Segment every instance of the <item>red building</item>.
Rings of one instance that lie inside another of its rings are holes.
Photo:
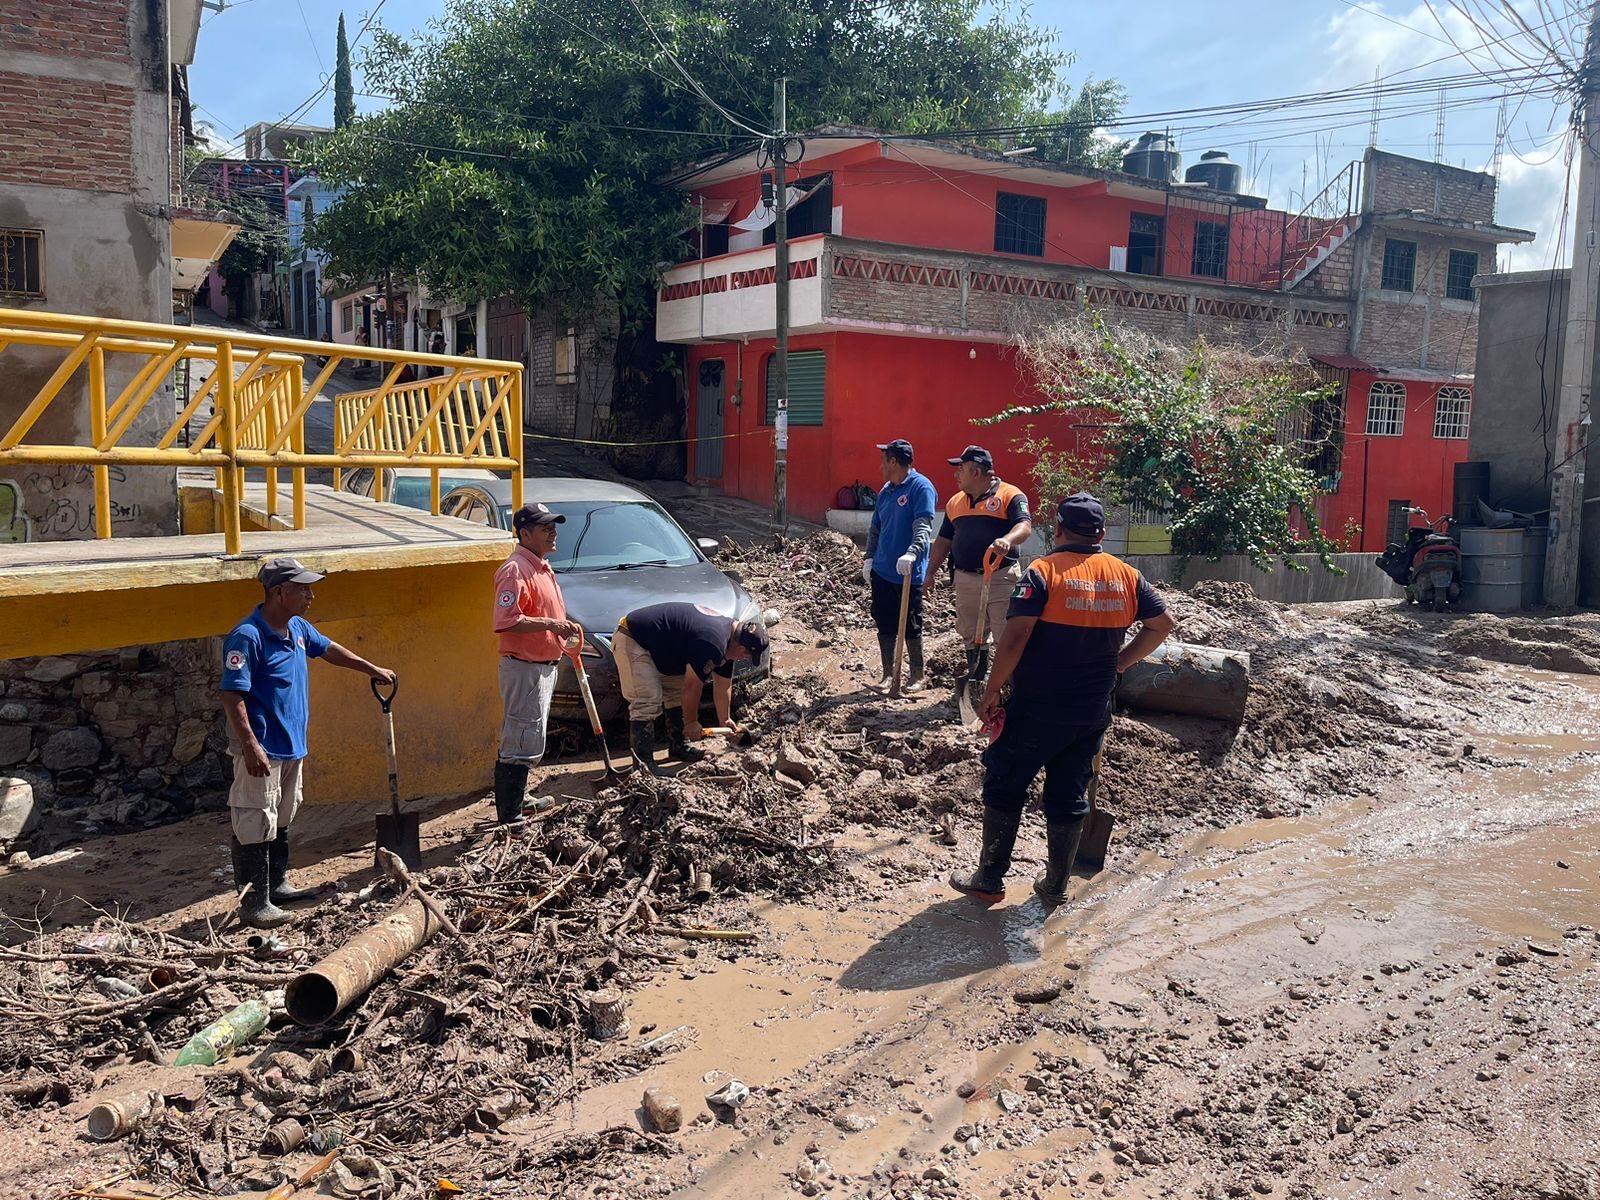
[[[1493,269],[1497,243],[1531,240],[1530,232],[1495,226],[1493,177],[1371,150],[1298,214],[1238,192],[1237,169],[1213,153],[1178,183],[1176,156],[1145,139],[1126,164],[1150,174],[1062,167],[946,143],[829,126],[805,136],[805,159],[790,171],[790,503],[793,513],[820,522],[843,485],[878,482],[876,442],[911,437],[927,465],[979,440],[995,453],[999,473],[1027,488],[1029,462],[1014,448],[1024,421],[979,428],[971,421],[1036,397],[1010,350],[1020,330],[1087,309],[1170,340],[1270,346],[1290,360],[1310,361],[1341,389],[1338,402],[1306,417],[1312,432],[1332,435],[1317,464],[1331,486],[1320,515],[1334,532],[1353,520],[1367,530],[1359,549],[1381,548],[1389,501],[1403,498],[1435,512],[1448,505],[1453,463],[1464,460],[1477,329],[1472,276]],[[774,398],[769,385],[775,315],[775,253],[769,210],[761,204],[762,162],[753,154],[689,168],[675,180],[701,207],[700,257],[668,269],[658,295],[657,338],[687,345],[691,479],[763,503],[772,495]],[[1062,417],[1033,418],[1061,446],[1077,436]],[[942,466],[928,468],[943,492],[949,486]]]

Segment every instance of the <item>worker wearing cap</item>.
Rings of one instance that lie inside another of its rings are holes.
[[[695,762],[705,755],[688,743],[706,736],[697,716],[705,684],[711,682],[718,724],[734,736],[738,731],[731,718],[731,693],[734,662],[760,659],[770,645],[765,627],[756,622],[741,623],[704,605],[685,602],[667,602],[636,609],[621,618],[611,641],[621,688],[629,708],[630,745],[636,762],[653,776],[664,774],[655,764],[654,720],[664,711],[670,761]]]
[[[957,493],[946,503],[944,519],[930,552],[928,567],[929,587],[935,586],[940,569],[948,562],[953,570],[957,633],[970,648],[976,637],[979,610],[985,608],[986,645],[969,651],[969,677],[981,681],[987,676],[990,634],[996,636],[1004,626],[1009,598],[1021,576],[1020,549],[1033,530],[1025,493],[995,476],[991,453],[978,445],[968,445],[958,457],[946,460],[956,469]],[[983,564],[991,551],[1000,557],[993,574],[985,580]]]
[[[1176,627],[1159,593],[1133,568],[1099,549],[1104,530],[1104,507],[1089,493],[1077,493],[1060,502],[1053,552],[1034,561],[1014,590],[982,704],[985,721],[1001,718],[1000,689],[1009,681],[1013,689],[999,736],[985,752],[983,840],[976,872],[950,876],[955,889],[988,902],[1001,900],[1022,813],[1034,778],[1044,769],[1043,806],[1047,825],[1048,863],[1033,889],[1049,905],[1065,901],[1071,865],[1076,857],[1095,759],[1112,719],[1113,696],[1121,673],[1153,652]],[[1125,633],[1137,623],[1141,630],[1124,646]]]
[[[922,593],[934,531],[937,494],[932,482],[914,468],[913,444],[903,438],[875,446],[881,453],[880,468],[885,482],[878,495],[869,528],[862,576],[871,588],[871,613],[876,627],[882,662],[881,688],[888,688],[894,679],[901,593],[907,577],[911,583],[905,638],[909,670],[908,691],[923,686]]]
[[[308,744],[308,659],[318,658],[392,684],[395,672],[376,666],[325,637],[303,617],[313,599],[313,585],[325,578],[290,557],[267,561],[257,573],[264,590],[263,602],[228,634],[223,644],[222,705],[229,729],[229,751],[235,771],[229,797],[235,882],[241,890],[241,919],[258,929],[284,924],[291,916],[276,905],[311,898],[317,891],[288,885],[289,829],[300,806]]]
[[[493,620],[500,655],[498,677],[504,711],[493,785],[497,821],[506,825],[520,819],[530,770],[541,761],[546,745],[546,731],[558,664],[569,638],[581,634],[581,627],[567,617],[561,590],[547,559],[557,545],[557,526],[566,520],[541,503],[525,503],[512,517],[516,548],[497,570],[494,582],[495,602]]]

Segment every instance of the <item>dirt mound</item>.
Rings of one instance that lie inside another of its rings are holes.
[[[1588,616],[1542,620],[1475,614],[1453,623],[1440,640],[1447,648],[1459,654],[1541,669],[1586,674],[1600,674],[1600,618]]]

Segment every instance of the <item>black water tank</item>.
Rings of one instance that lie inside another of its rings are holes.
[[[1242,168],[1230,159],[1226,151],[1212,150],[1203,154],[1200,162],[1189,168],[1185,175],[1186,182],[1206,184],[1216,191],[1237,194],[1242,190]]]
[[[1469,461],[1456,464],[1454,470],[1452,508],[1456,523],[1462,526],[1477,526],[1482,524],[1476,504],[1480,500],[1489,504],[1490,492],[1491,462],[1487,461]]]
[[[1124,156],[1123,169],[1125,173],[1172,182],[1176,182],[1181,164],[1181,156],[1172,142],[1163,133],[1147,132],[1140,137],[1131,151]]]

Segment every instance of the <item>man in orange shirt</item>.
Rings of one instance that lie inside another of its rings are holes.
[[[541,503],[524,504],[512,518],[517,547],[496,573],[493,627],[499,638],[499,681],[504,710],[494,787],[497,819],[504,825],[520,819],[530,769],[542,759],[546,743],[546,727],[552,700],[556,669],[568,639],[580,633],[580,625],[567,619],[562,593],[546,558],[557,546],[557,526],[566,520]]]

